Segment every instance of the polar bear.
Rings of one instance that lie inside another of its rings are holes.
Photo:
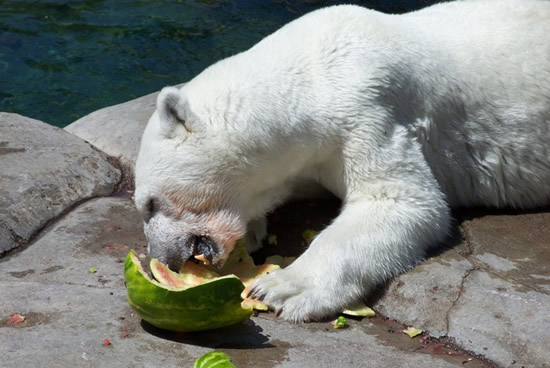
[[[308,249],[288,268],[271,273],[254,284],[251,295],[262,299],[283,318],[298,322],[326,318],[365,297],[378,284],[411,268],[424,257],[427,249],[445,240],[450,226],[450,206],[483,206],[527,208],[550,204],[550,2],[533,0],[507,0],[503,1],[464,1],[441,4],[403,15],[388,15],[352,5],[330,7],[312,12],[288,24],[244,52],[215,63],[179,89],[167,86],[158,96],[157,107],[144,132],[136,165],[136,207],[143,213],[150,254],[177,269],[190,255],[201,253],[216,265],[222,265],[237,240],[249,232],[250,251],[258,247],[265,232],[265,215],[292,196],[295,191],[321,186],[343,200],[341,214],[315,238]]]

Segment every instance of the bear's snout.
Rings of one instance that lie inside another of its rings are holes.
[[[173,195],[160,194],[158,190],[153,191],[146,188],[144,189],[136,190],[136,206],[144,215],[144,231],[147,238],[149,255],[168,265],[170,269],[177,272],[186,261],[193,256],[200,261],[218,268],[222,267],[237,241],[246,234],[246,221],[242,220],[238,212],[229,210],[227,205],[205,208],[201,205],[197,205],[193,199],[182,195],[176,199]],[[181,190],[180,193],[193,193],[192,189],[188,191]]]
[[[173,251],[168,251],[165,256],[161,257],[158,257],[160,261],[166,264],[171,270],[175,272],[179,272],[180,269],[187,259],[187,258],[183,256],[182,252],[179,252],[177,248],[168,248]]]
[[[184,263],[194,256],[199,260],[207,264],[211,264],[215,266],[220,266],[224,263],[221,259],[221,253],[220,248],[216,242],[209,237],[202,235],[193,235],[182,241],[180,237],[174,243],[157,244],[152,244],[149,242],[150,251],[149,253],[151,257],[156,258],[167,265],[173,272],[179,272]]]
[[[216,262],[214,260],[219,258],[218,256],[220,251],[218,246],[215,241],[213,241],[210,237],[202,236],[195,236],[194,239],[193,251],[192,254],[196,256],[202,256],[203,260],[207,263],[211,264]]]

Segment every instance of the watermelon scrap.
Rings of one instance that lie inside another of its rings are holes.
[[[9,317],[9,323],[14,325],[18,325],[24,322],[26,318],[26,317],[23,316],[17,313],[16,313]]]
[[[340,329],[346,327],[347,323],[347,319],[343,316],[339,316],[337,319],[331,322],[335,329]]]
[[[350,316],[367,317],[373,317],[377,314],[371,308],[361,303],[348,308],[350,309],[345,309],[342,313]]]
[[[269,234],[267,238],[267,241],[268,245],[272,246],[277,245],[277,236],[274,234]]]
[[[408,327],[408,328],[401,331],[406,334],[411,338],[415,338],[413,337],[420,335],[423,331],[423,330],[412,327]]]
[[[144,271],[140,261],[135,251],[131,250],[125,260],[125,278],[129,304],[143,319],[156,327],[169,330],[186,332],[208,330],[224,327],[241,322],[250,317],[252,313],[251,308],[241,306],[242,299],[240,295],[244,287],[241,281],[234,275],[218,277],[197,286],[164,284],[149,277]],[[152,262],[152,268],[157,272],[177,280],[176,274],[169,270],[167,266],[159,262],[156,264]]]
[[[308,245],[311,243],[318,234],[318,233],[316,230],[312,229],[307,229],[302,232],[302,234],[303,244],[307,246]]]
[[[214,351],[207,353],[197,359],[194,364],[192,368],[238,368],[233,364],[232,364],[230,356],[220,351]]]

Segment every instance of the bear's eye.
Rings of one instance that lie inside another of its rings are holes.
[[[146,205],[146,211],[149,212],[153,212],[155,206],[154,199],[150,198]]]
[[[157,205],[154,199],[152,198],[150,198],[146,203],[144,209],[144,217],[145,221],[148,221],[158,209]]]

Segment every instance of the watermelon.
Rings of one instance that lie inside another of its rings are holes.
[[[202,356],[194,363],[193,368],[236,368],[236,366],[231,362],[231,358],[226,354],[222,352],[218,351],[214,351],[207,353]]]
[[[196,264],[190,261],[186,262],[177,274],[156,259],[151,259],[150,266],[154,279],[145,272],[135,251],[131,250],[126,257],[125,266],[125,277],[129,304],[143,319],[155,326],[163,329],[186,332],[215,329],[235,324],[245,320],[251,316],[253,309],[264,311],[269,307],[259,300],[247,298],[248,291],[254,282],[271,271],[288,266],[296,257],[268,256],[265,264],[256,266],[247,251],[244,240],[239,240],[222,269],[214,269],[209,265]],[[359,316],[372,316],[375,312],[362,304],[344,311],[345,314]]]
[[[153,274],[161,280],[159,281],[150,278],[144,270],[135,251],[131,250],[125,259],[125,278],[129,304],[144,320],[159,328],[170,330],[187,332],[216,329],[242,322],[251,316],[253,309],[242,302],[241,294],[245,287],[236,275],[215,277],[211,274],[205,274],[197,276],[198,280],[191,277],[182,277],[163,264],[155,260],[150,263]]]
[[[346,327],[347,323],[347,319],[345,317],[341,316],[340,315],[337,319],[332,322],[333,325],[335,329],[340,329]]]
[[[256,266],[252,258],[248,253],[245,242],[242,238],[236,245],[234,249],[230,254],[224,266],[218,270],[219,274],[224,275],[232,274],[237,276],[241,280],[245,287],[241,295],[244,299],[247,296],[253,283],[265,275],[273,271],[282,268],[278,265],[268,263]],[[256,299],[245,299],[244,305],[250,306],[254,309],[264,311],[268,310],[268,306]]]

